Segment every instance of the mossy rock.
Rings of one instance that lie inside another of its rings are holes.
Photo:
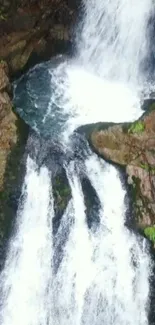
[[[18,205],[18,201],[21,193],[21,189],[25,171],[25,167],[24,162],[22,159],[25,151],[25,147],[27,140],[28,133],[29,127],[18,117],[16,122],[17,132],[17,143],[15,143],[10,152],[7,159],[4,178],[4,182],[3,187],[0,192],[0,250],[3,255],[3,250],[5,243],[10,236],[10,235],[16,214]]]
[[[151,166],[151,165],[145,163],[141,163],[140,166],[140,167],[148,172],[152,175],[155,175],[155,166]]]
[[[144,233],[147,238],[155,244],[155,225],[151,227],[147,227],[144,229]]]
[[[137,121],[133,123],[132,123],[128,130],[128,133],[131,134],[139,134],[145,131],[145,125],[143,121]]]
[[[65,171],[63,168],[60,173],[57,175],[56,176],[53,181],[53,190],[54,202],[54,206],[55,216],[53,220],[53,225],[54,233],[56,233],[59,227],[61,220],[62,217],[67,207],[68,203],[71,198],[71,190],[69,185],[68,182]]]

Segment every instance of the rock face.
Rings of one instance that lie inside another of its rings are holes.
[[[0,163],[1,161],[0,168],[0,191],[3,187],[4,177],[4,175],[6,164],[7,157],[9,154],[12,146],[16,143],[17,139],[16,127],[15,124],[17,119],[15,115],[12,110],[12,104],[9,96],[7,91],[9,90],[10,86],[8,75],[8,68],[7,63],[4,62],[0,63]]]
[[[26,141],[27,133],[25,124],[14,114],[12,108],[12,104],[10,96],[10,91],[11,87],[9,82],[8,67],[7,63],[1,61],[0,66],[0,255],[3,241],[9,228],[9,225],[12,217],[12,213],[16,210],[15,201],[13,198],[15,191],[14,189],[18,187],[17,180],[18,176],[17,176],[20,169],[20,161],[24,145]]]
[[[126,171],[128,176],[128,182],[132,187],[132,192],[134,200],[134,211],[138,228],[145,229],[146,227],[155,225],[155,105],[152,105],[149,111],[142,116],[139,120],[133,123],[115,124],[110,124],[108,125],[103,123],[99,128],[94,128],[90,137],[90,141],[95,151],[109,161],[126,167]]]
[[[62,0],[26,0],[28,1],[20,0],[0,0],[0,15],[0,59],[6,60],[12,73],[13,73],[22,69],[28,61],[30,57],[34,56],[42,60],[46,57],[48,58],[57,52],[62,43],[64,51],[65,42],[72,41],[71,32],[72,26],[75,20],[75,12],[78,4],[76,0],[72,1]]]

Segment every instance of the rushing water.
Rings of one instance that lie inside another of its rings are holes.
[[[125,191],[117,170],[100,159],[87,148],[79,149],[78,156],[75,147],[69,137],[78,126],[99,121],[122,121],[133,120],[141,114],[140,104],[142,94],[149,85],[149,81],[145,73],[145,64],[149,49],[149,19],[154,6],[151,0],[85,0],[84,15],[77,34],[77,53],[71,61],[61,57],[37,66],[20,79],[15,86],[15,104],[19,113],[42,137],[61,147],[63,154],[62,166],[68,180],[71,197],[61,219],[57,232],[53,232],[55,216],[52,182],[55,171],[52,166],[38,166],[37,159],[28,157],[26,175],[17,215],[15,230],[9,244],[5,265],[0,278],[1,293],[0,324],[5,325],[83,325],[93,324],[122,325],[147,325],[149,308],[149,281],[151,266],[146,240],[132,233],[125,225],[126,218]],[[88,208],[89,191],[85,194],[82,185],[83,178],[87,179],[97,198],[96,210],[97,218],[88,226],[88,221],[92,218],[93,210]],[[56,266],[55,260],[59,255],[58,262]],[[53,152],[50,159],[54,159]]]

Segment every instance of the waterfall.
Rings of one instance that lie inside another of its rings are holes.
[[[86,0],[84,3],[85,8],[83,25],[81,34],[77,36],[78,58],[81,64],[89,69],[96,74],[105,78],[134,84],[143,81],[141,66],[144,62],[143,61],[147,55],[149,46],[148,37],[149,39],[148,23],[152,9],[152,0],[136,0],[138,1],[130,0],[96,0]]]
[[[55,217],[53,187],[53,176],[57,171],[53,169],[55,165],[54,153],[48,144],[51,165],[46,163],[45,153],[39,152],[39,167],[33,151],[33,159],[28,156],[26,174],[13,233],[10,239],[4,267],[0,279],[1,296],[0,301],[0,324],[5,325],[88,325],[92,323],[96,325],[104,324],[111,325],[148,325],[149,301],[149,280],[151,272],[151,262],[146,240],[139,235],[135,235],[126,225],[126,210],[125,197],[126,193],[116,168],[103,161],[89,150],[76,148],[69,135],[79,126],[100,121],[120,122],[133,120],[141,114],[140,104],[141,96],[147,82],[144,68],[148,50],[149,20],[153,4],[152,0],[85,0],[83,19],[77,32],[76,45],[77,51],[73,59],[67,60],[50,61],[34,68],[18,81],[15,88],[15,105],[19,114],[42,136],[52,140],[56,147],[60,145],[63,152],[63,161],[61,167],[65,172],[71,192],[71,197],[61,219],[56,234],[53,230]],[[88,207],[89,192],[85,193],[82,185],[83,179],[87,179],[98,199],[98,220],[95,225],[87,226],[93,212]],[[54,261],[58,255],[57,263]]]
[[[124,203],[125,193],[118,174],[115,168],[99,161],[100,160],[93,156],[86,160],[87,175],[89,175],[92,184],[99,196],[101,204],[100,215],[100,221],[101,225],[99,230],[96,234],[94,242],[95,259],[96,272],[95,285],[92,286],[89,301],[91,305],[92,312],[89,320],[97,324],[104,322],[108,324],[132,324],[136,321],[137,324],[147,324],[147,308],[149,288],[148,284],[149,268],[149,261],[147,249],[145,251],[145,241],[143,246],[139,239],[124,227],[125,215],[126,208]],[[86,320],[89,313],[90,304],[87,306]]]
[[[43,166],[38,173],[36,164],[28,156],[27,165],[27,171],[23,188],[22,196],[17,216],[17,222],[13,237],[10,242],[5,267],[1,275],[0,281],[1,291],[1,305],[0,320],[1,324],[10,325],[31,325],[29,324],[37,325],[41,324],[43,325],[47,324],[50,312],[50,293],[49,289],[52,281],[51,276],[52,230],[53,205],[50,181],[50,176],[47,169]]]
[[[72,200],[71,205],[62,219],[62,223],[68,222],[69,214],[73,214],[73,218],[74,222],[70,228],[68,240],[64,249],[64,257],[54,281],[54,287],[56,292],[57,310],[53,323],[60,324],[83,324],[87,325],[91,323],[97,325],[102,323],[106,323],[112,325],[126,324],[131,325],[135,322],[138,324],[148,324],[147,319],[148,298],[149,288],[148,282],[149,272],[149,259],[145,241],[142,246],[142,239],[139,239],[124,227],[125,210],[124,199],[125,192],[122,188],[121,182],[115,168],[108,166],[97,158],[94,154],[85,160],[85,172],[99,196],[101,205],[99,213],[100,217],[100,227],[95,231],[87,227],[84,200],[79,176],[77,170],[73,164],[69,165],[67,169],[68,177],[72,191]],[[111,186],[108,186],[110,181]],[[116,192],[119,199],[116,196]]]
[[[125,209],[124,200],[125,192],[122,188],[121,182],[118,174],[114,167],[108,166],[93,154],[84,161],[83,166],[73,160],[66,168],[66,172],[72,192],[72,198],[62,218],[56,240],[55,248],[52,235],[53,201],[50,183],[52,178],[44,166],[38,173],[36,164],[28,157],[27,166],[27,172],[23,189],[23,193],[17,217],[17,224],[15,234],[11,239],[5,267],[1,275],[1,283],[2,295],[0,320],[3,325],[15,324],[34,325],[61,324],[59,325],[83,324],[87,325],[91,322],[97,325],[103,322],[113,325],[125,324],[131,325],[135,322],[140,325],[148,325],[147,318],[149,286],[149,273],[150,261],[145,240],[139,239],[124,227]],[[80,179],[80,170],[81,166],[96,191],[100,201],[100,208],[99,212],[100,224],[96,230],[88,228],[86,218],[86,207]],[[68,238],[63,248],[63,258],[56,273],[53,268],[53,250],[57,248],[61,241],[67,223],[69,227]]]

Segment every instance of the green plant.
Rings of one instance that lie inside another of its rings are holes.
[[[6,21],[7,20],[7,16],[5,12],[4,14],[4,11],[1,7],[0,9],[0,20],[2,20]]]
[[[138,122],[134,122],[130,127],[128,130],[128,133],[142,133],[145,129],[145,127],[144,122],[140,121],[136,121]]]
[[[155,241],[155,226],[151,226],[153,227],[147,227],[144,229],[144,233],[146,237],[154,243]]]
[[[145,163],[141,163],[140,166],[140,167],[148,172],[149,172],[153,175],[155,175],[155,167],[152,167],[152,166]]]
[[[151,170],[150,169],[150,166],[149,165],[145,163],[141,163],[140,166],[141,168],[147,171]]]
[[[6,62],[2,59],[0,59],[0,64],[4,64]]]

